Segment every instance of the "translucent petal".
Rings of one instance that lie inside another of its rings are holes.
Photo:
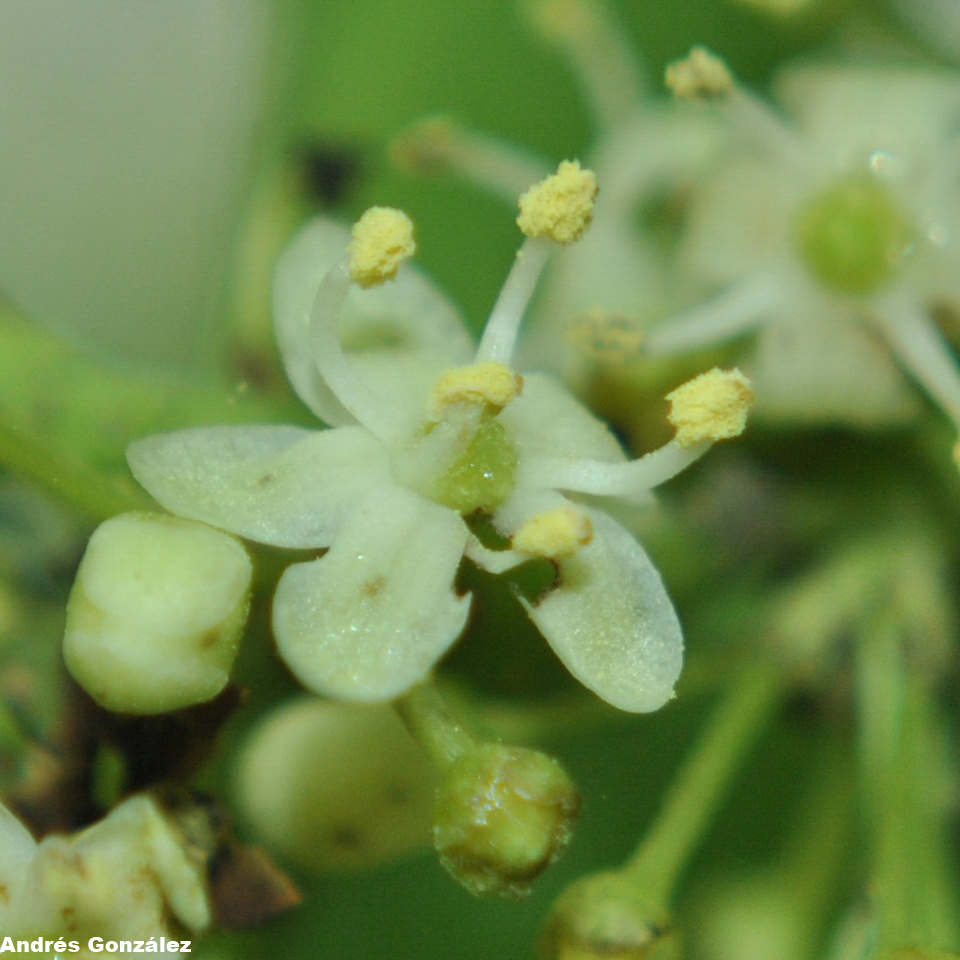
[[[421,679],[461,633],[469,610],[469,597],[457,598],[453,591],[453,579],[467,539],[467,529],[457,514],[400,487],[390,487],[366,499],[345,522],[329,552],[319,560],[290,566],[280,580],[274,601],[273,624],[279,652],[293,672],[309,690],[338,699],[365,702],[393,699]]]
[[[948,138],[956,135],[956,119],[960,104],[960,83],[953,72],[886,65],[879,66],[809,65],[785,71],[777,80],[778,96],[808,133],[846,164],[866,159],[877,150],[884,150],[904,159],[922,158],[941,148]]]
[[[573,676],[607,702],[628,712],[647,712],[656,710],[672,698],[674,685],[682,668],[683,642],[679,621],[658,573],[640,544],[621,526],[601,511],[582,506],[594,526],[594,539],[570,558],[559,561],[560,584],[535,605],[522,600],[535,624]]]
[[[918,412],[918,402],[878,334],[833,311],[826,313],[822,309],[806,310],[801,315],[770,324],[761,331],[752,363],[747,367],[756,395],[755,415],[780,422],[832,424],[855,423],[867,427],[904,422]]]
[[[128,446],[127,457],[135,477],[162,506],[179,515],[204,522],[255,541],[283,547],[320,547],[329,545],[343,518],[365,494],[392,481],[386,449],[362,427],[346,427],[314,432],[290,426],[200,427],[142,438]]]
[[[475,347],[455,308],[419,270],[408,264],[399,273],[396,280],[368,290],[351,289],[342,317],[341,331],[344,349],[374,385],[389,367],[385,361],[403,359],[403,375],[394,377],[389,390],[403,392],[406,384],[418,397],[432,386],[436,370],[471,362]],[[323,381],[312,359],[309,320],[313,302],[324,274],[340,259],[350,240],[349,228],[332,220],[317,218],[306,225],[287,247],[275,270],[273,304],[277,337],[287,375],[301,399],[325,422],[336,425],[356,422]]]
[[[626,460],[626,456],[612,432],[563,386],[551,376],[540,373],[524,374],[524,383],[521,395],[507,406],[499,416],[521,461],[528,457],[585,458],[617,462]]]

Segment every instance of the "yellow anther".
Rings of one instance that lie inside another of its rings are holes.
[[[521,392],[523,379],[506,365],[491,360],[468,366],[453,368],[446,371],[434,387],[430,400],[430,416],[436,420],[442,419],[445,408],[452,404],[463,402],[481,403],[500,411]]]
[[[691,49],[687,57],[668,65],[665,78],[667,87],[679,98],[695,100],[712,99],[728,95],[734,89],[734,82],[731,74],[724,61],[700,45]]]
[[[952,455],[956,465],[960,470],[960,439],[958,439],[953,448]]]
[[[349,250],[350,258],[349,267],[351,278],[362,287],[376,286],[395,277],[400,263],[414,254],[416,249],[413,237],[413,225],[408,216],[400,210],[376,206],[367,210],[353,226],[353,237]]]
[[[515,551],[550,559],[562,559],[574,555],[581,547],[591,542],[594,532],[592,523],[586,515],[568,504],[546,511],[531,518],[519,528],[512,539],[511,546]]]
[[[592,221],[594,201],[599,190],[593,171],[582,169],[578,161],[562,161],[557,173],[534,185],[521,196],[519,201],[520,215],[516,222],[524,234],[531,237],[546,236],[560,243],[568,244],[579,239]]]
[[[575,41],[592,32],[596,32],[598,15],[594,5],[587,0],[534,0],[529,5],[530,16],[535,27],[547,38],[566,42]]]
[[[600,309],[591,309],[573,317],[568,326],[567,339],[578,352],[599,362],[611,365],[622,364],[638,357],[646,335],[635,318],[627,315]]]
[[[446,118],[436,117],[418,122],[396,138],[390,146],[390,156],[395,165],[405,172],[417,175],[435,175],[448,172],[454,164],[458,137],[460,132],[454,122]]]
[[[676,429],[676,439],[679,445],[686,447],[703,440],[718,440],[739,436],[746,424],[747,412],[755,397],[749,381],[738,369],[725,371],[715,368],[674,389],[666,398],[671,404],[668,420]]]

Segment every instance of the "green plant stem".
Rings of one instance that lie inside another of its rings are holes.
[[[743,670],[713,716],[670,789],[654,824],[623,871],[635,878],[649,902],[666,908],[684,868],[714,814],[723,795],[747,751],[765,725],[778,701],[781,684],[780,672],[770,663],[752,663]]]
[[[133,487],[113,478],[107,478],[83,462],[63,453],[37,436],[9,424],[0,422],[0,463],[22,478],[36,483],[54,497],[66,505],[99,521],[125,511],[150,509],[150,500]]]
[[[949,864],[946,825],[949,773],[942,726],[930,689],[930,677],[909,663],[896,622],[878,616],[876,623],[859,638],[857,661],[857,691],[863,772],[864,804],[874,849],[870,888],[874,902],[878,951],[909,947],[933,950],[956,949],[958,937],[956,891]]]
[[[453,715],[448,703],[443,699],[432,678],[428,678],[394,701],[394,708],[414,738],[421,746],[433,763],[442,770],[448,768],[455,760],[476,746],[476,739],[463,722]]]

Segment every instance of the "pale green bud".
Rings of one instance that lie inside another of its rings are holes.
[[[495,743],[483,743],[459,757],[450,767],[439,790],[434,817],[434,843],[444,867],[472,893],[519,896],[529,893],[532,881],[563,852],[570,841],[573,823],[580,809],[580,795],[572,780],[556,760],[537,751]]]
[[[257,835],[275,852],[304,867],[322,870],[364,867],[380,863],[429,844],[431,812],[437,781],[434,769],[389,705],[347,705],[311,698],[300,698],[270,713],[255,730],[239,761],[237,790],[242,809]]]
[[[209,701],[227,684],[247,612],[252,566],[245,549],[235,538],[203,524],[169,516],[131,513],[117,516],[101,525],[91,537],[68,602],[63,656],[72,675],[99,705],[111,711],[138,714],[157,714]]]
[[[677,942],[664,911],[646,900],[638,889],[637,880],[624,873],[610,871],[586,877],[572,884],[557,901],[545,927],[542,942],[542,955],[550,960],[673,960],[679,956]]]

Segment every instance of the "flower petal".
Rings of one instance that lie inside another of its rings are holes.
[[[126,454],[135,477],[159,503],[177,515],[204,522],[255,541],[283,547],[319,547],[329,545],[344,516],[371,490],[392,482],[386,449],[362,427],[346,427],[314,432],[290,426],[199,427],[145,438],[131,443]]]
[[[391,376],[390,390],[402,392],[397,402],[403,403],[410,392],[418,405],[442,370],[471,361],[475,347],[455,308],[417,268],[407,264],[392,282],[365,290],[351,288],[341,320],[343,349],[372,384],[376,384],[390,365],[402,360],[403,376]],[[310,313],[321,280],[343,255],[351,236],[347,226],[319,217],[306,225],[288,245],[275,270],[273,304],[277,337],[287,375],[302,401],[325,422],[335,425],[356,423],[354,417],[343,407],[321,377],[311,356]]]
[[[421,679],[462,632],[469,609],[469,597],[457,598],[452,584],[467,538],[467,529],[457,514],[396,485],[367,498],[345,522],[328,554],[316,561],[292,565],[279,580],[274,603],[273,626],[280,654],[300,681],[312,691],[342,700],[371,702],[393,699]]]
[[[499,418],[506,429],[520,459],[545,457],[578,459],[582,458],[618,462],[628,459],[618,441],[603,421],[594,416],[570,391],[549,375],[540,373],[524,374],[523,392],[500,413]]]
[[[679,621],[659,575],[642,547],[624,528],[601,511],[580,505],[594,526],[593,540],[568,559],[559,559],[560,584],[535,605],[521,599],[534,623],[573,676],[603,699],[622,710],[641,713],[656,710],[670,700],[682,667],[683,643]]]

